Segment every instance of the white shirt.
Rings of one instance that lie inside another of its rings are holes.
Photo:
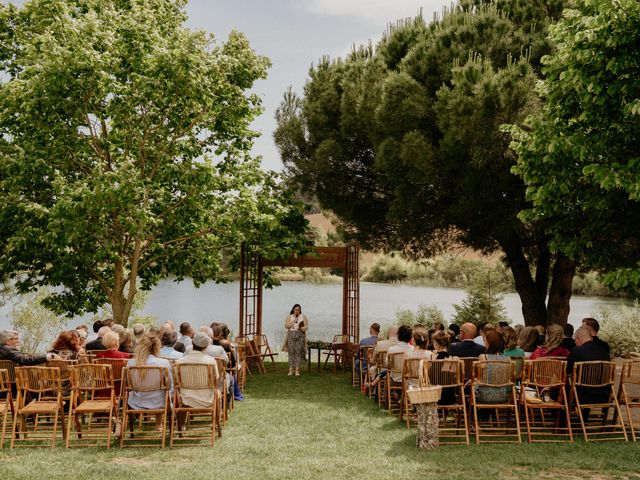
[[[483,336],[482,335],[478,335],[480,336],[475,337],[473,341],[477,344],[481,346],[486,347]]]

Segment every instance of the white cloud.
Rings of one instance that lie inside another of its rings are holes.
[[[293,4],[300,8],[316,14],[331,16],[349,17],[378,25],[384,25],[402,18],[415,17],[421,8],[425,19],[430,20],[434,12],[440,13],[443,7],[450,7],[453,0],[291,0]]]

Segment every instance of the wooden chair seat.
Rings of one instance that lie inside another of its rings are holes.
[[[55,413],[58,408],[58,402],[54,401],[33,400],[28,404],[24,407],[20,409],[21,413],[28,415],[35,414],[48,414]]]
[[[78,413],[89,413],[106,412],[110,410],[112,406],[112,401],[108,399],[106,400],[87,400],[81,403],[75,410]]]

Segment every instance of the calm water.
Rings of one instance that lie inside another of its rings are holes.
[[[272,345],[279,347],[284,336],[284,319],[294,303],[300,303],[310,322],[308,338],[328,340],[341,331],[341,312],[342,284],[321,284],[297,282],[285,282],[280,287],[264,291],[263,327]],[[197,326],[210,323],[214,321],[227,323],[233,331],[237,331],[238,323],[239,286],[237,282],[220,285],[208,283],[196,289],[189,280],[178,284],[168,280],[160,283],[151,293],[143,313],[156,316],[161,322],[170,318],[176,325],[186,320]],[[420,305],[435,304],[443,313],[446,319],[450,319],[454,312],[453,304],[459,304],[465,296],[464,290],[367,283],[361,283],[361,335],[367,334],[369,324],[376,322],[381,324],[390,323],[399,309],[416,309]],[[571,303],[570,323],[577,325],[582,318],[619,304],[622,300],[608,297],[589,297],[573,296]],[[517,294],[505,295],[504,302],[507,313],[514,323],[524,323]],[[0,309],[0,328],[9,328],[8,305]],[[83,319],[79,318],[71,321],[69,325],[75,325]]]

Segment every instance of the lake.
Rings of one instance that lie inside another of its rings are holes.
[[[284,319],[294,303],[300,303],[310,322],[308,339],[330,340],[341,331],[341,319],[342,283],[329,283],[284,282],[281,286],[263,292],[263,328],[272,346],[279,348],[284,336]],[[196,289],[189,280],[179,283],[164,279],[151,293],[142,313],[155,316],[161,321],[169,319],[177,325],[185,320],[197,326],[217,321],[228,324],[235,333],[238,329],[239,282],[224,284],[207,283]],[[368,283],[362,282],[361,287],[361,336],[368,336],[368,326],[375,321],[383,325],[393,321],[396,312],[401,309],[416,310],[419,305],[435,304],[442,312],[448,321],[454,313],[453,305],[461,303],[466,294],[463,290],[457,289],[422,287],[403,285]],[[617,298],[574,296],[571,303],[570,323],[578,327],[582,318],[629,301]],[[506,294],[503,301],[508,315],[514,324],[524,323],[517,294]],[[9,328],[9,304],[0,309],[0,329]],[[85,316],[70,321],[68,325],[73,326],[91,317]]]

